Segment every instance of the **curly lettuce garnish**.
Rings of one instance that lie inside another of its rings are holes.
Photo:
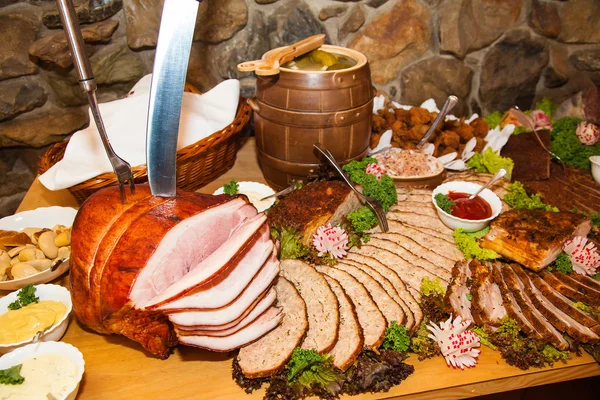
[[[442,193],[439,193],[434,196],[434,200],[435,200],[438,207],[448,214],[452,214],[452,207],[457,204],[447,196]]]
[[[381,347],[385,349],[391,349],[401,353],[407,351],[411,343],[410,335],[409,337],[406,327],[402,325],[398,325],[396,321],[391,321],[390,326],[386,328],[385,337]]]
[[[543,210],[547,211],[558,212],[558,208],[543,203],[539,194],[528,195],[524,187],[521,182],[515,181],[508,186],[507,189],[508,193],[504,196],[503,200],[512,208],[517,210],[521,209],[538,210]]]
[[[488,227],[476,232],[464,232],[464,229],[459,228],[454,231],[453,236],[458,249],[463,252],[465,259],[475,258],[482,261],[496,259],[500,257],[500,255],[491,249],[484,249],[477,243],[477,239],[486,235],[489,231],[489,227]]]
[[[232,195],[237,194],[239,190],[239,186],[237,181],[233,180],[231,180],[231,181],[223,186],[224,192],[226,194]]]
[[[507,173],[505,177],[509,181],[514,167],[513,159],[501,156],[489,147],[482,153],[476,153],[470,158],[466,164],[470,168],[475,168],[476,172],[495,174],[501,169],[505,169]]]

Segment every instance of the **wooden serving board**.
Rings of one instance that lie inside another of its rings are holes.
[[[82,352],[85,360],[85,372],[78,396],[79,400],[112,399],[208,399],[213,400],[262,399],[264,390],[247,396],[231,379],[231,361],[233,354],[213,353],[198,349],[180,346],[168,360],[158,360],[145,353],[138,344],[120,336],[106,336],[87,331],[73,317],[66,333],[62,340],[75,346]],[[369,394],[350,398],[371,399],[458,399],[587,377],[600,375],[600,366],[586,352],[580,357],[575,357],[566,364],[558,363],[552,368],[520,370],[505,363],[498,352],[483,347],[477,367],[467,370],[457,370],[447,367],[443,358],[438,357],[420,362],[414,356],[406,361],[415,366],[415,372],[406,380],[386,393]],[[256,161],[254,140],[250,139],[240,151],[234,168],[200,191],[210,193],[232,179],[264,182]],[[54,205],[77,206],[68,191],[49,192],[36,179],[18,211]],[[57,283],[67,285],[68,276],[63,276]]]

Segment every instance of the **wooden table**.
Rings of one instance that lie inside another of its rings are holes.
[[[180,346],[168,360],[160,361],[143,352],[140,345],[120,336],[104,336],[86,330],[73,318],[65,336],[62,340],[79,348],[85,359],[86,369],[78,398],[82,400],[103,399],[212,399],[261,399],[263,391],[247,396],[231,379],[231,355],[210,352],[188,347]],[[360,399],[458,399],[587,377],[600,375],[600,366],[586,353],[573,359],[566,364],[558,363],[554,368],[534,369],[523,371],[507,365],[497,353],[483,346],[477,367],[469,370],[454,370],[446,366],[443,358],[439,357],[419,362],[414,356],[406,362],[415,365],[415,373],[406,380],[386,393],[362,395]],[[233,169],[202,189],[201,192],[210,193],[232,179],[264,182],[256,161],[254,140],[250,139],[242,146]],[[19,211],[54,205],[78,207],[76,201],[66,190],[54,192],[47,191],[36,179],[22,202]],[[64,283],[67,278],[63,277],[59,282]]]

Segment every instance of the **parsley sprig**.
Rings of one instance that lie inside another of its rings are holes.
[[[21,289],[17,294],[17,299],[13,302],[8,305],[9,310],[16,310],[33,303],[39,303],[39,298],[35,295],[36,291],[35,287],[31,284],[29,284]]]

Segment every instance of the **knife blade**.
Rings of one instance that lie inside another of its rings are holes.
[[[146,156],[147,160],[148,179],[151,191],[154,196],[169,197],[175,196],[176,190],[176,161],[177,143],[183,93],[196,20],[200,0],[165,0],[160,25],[151,83],[146,140],[147,144]]]

